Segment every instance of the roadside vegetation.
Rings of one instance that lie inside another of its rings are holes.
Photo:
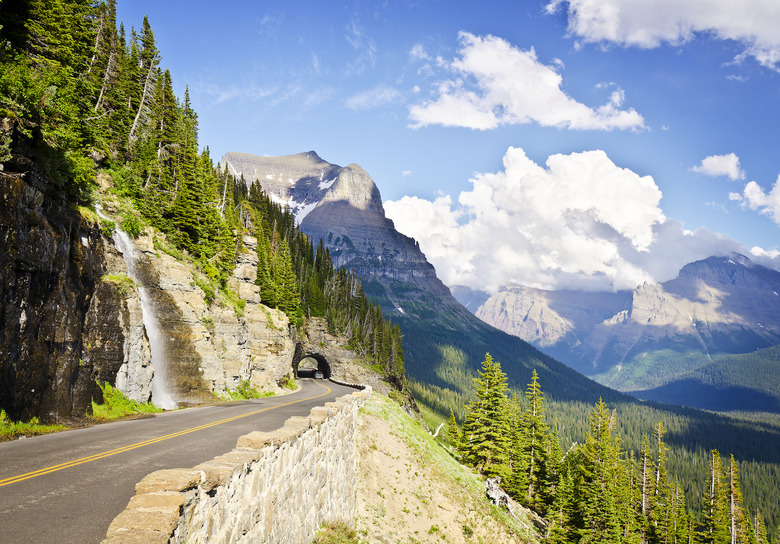
[[[357,532],[350,528],[343,522],[326,523],[317,534],[311,544],[359,544],[360,540],[358,539]]]
[[[152,413],[161,413],[163,410],[150,402],[140,403],[128,398],[120,391],[106,383],[100,386],[103,393],[104,402],[101,405],[93,401],[92,404],[93,413],[92,418],[102,422],[115,420],[134,415]]]
[[[263,398],[275,396],[275,392],[271,391],[263,391],[251,386],[249,378],[240,382],[236,388],[227,390],[223,393],[213,392],[214,397],[219,400],[243,400]]]
[[[4,441],[8,441],[23,437],[27,437],[58,432],[68,428],[61,425],[44,425],[40,424],[38,418],[33,418],[28,422],[19,422],[11,421],[4,410],[0,410],[0,442]]]

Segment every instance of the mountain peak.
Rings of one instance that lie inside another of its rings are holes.
[[[366,211],[372,211],[385,216],[380,193],[373,180],[363,168],[353,163],[342,169],[335,182],[322,197],[321,202],[345,201],[354,207]]]

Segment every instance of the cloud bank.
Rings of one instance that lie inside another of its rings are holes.
[[[664,281],[674,277],[685,263],[715,255],[728,255],[733,252],[750,253],[748,249],[727,237],[701,229],[691,233],[678,221],[666,218],[660,207],[661,192],[652,178],[615,165],[601,150],[549,156],[544,167],[534,163],[521,148],[509,148],[503,159],[504,170],[496,173],[478,174],[471,180],[472,190],[460,193],[456,204],[448,194],[431,201],[409,196],[385,203],[386,212],[401,232],[415,238],[445,284],[464,285],[492,292],[504,285],[515,283],[547,289],[617,290],[634,288],[645,281]],[[765,263],[777,257],[756,247],[751,258]]]
[[[650,1],[622,0],[552,0],[546,7],[547,13],[554,13],[566,6],[568,17],[568,34],[589,43],[611,42],[623,46],[636,46],[644,48],[654,48],[663,44],[678,45],[691,40],[698,34],[704,34],[723,40],[733,40],[743,45],[744,49],[736,60],[752,57],[762,65],[775,70],[780,70],[780,34],[777,30],[780,26],[780,3],[774,0],[746,0],[734,1],[712,0],[660,0]]]
[[[538,59],[534,50],[520,50],[505,40],[494,36],[479,37],[463,31],[459,36],[460,46],[458,58],[449,63],[441,59],[436,59],[436,66],[446,68],[452,77],[438,83],[435,99],[412,105],[409,110],[412,129],[432,125],[457,126],[483,130],[494,129],[502,125],[536,123],[540,125],[579,130],[644,129],[644,118],[633,109],[621,109],[625,97],[621,89],[614,90],[607,103],[595,109],[589,107],[568,96],[561,88],[562,78],[555,66],[544,65]],[[413,59],[430,60],[419,44],[409,53]]]

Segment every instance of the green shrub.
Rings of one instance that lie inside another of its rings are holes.
[[[24,436],[32,436],[61,431],[67,428],[61,425],[40,425],[38,418],[34,417],[27,423],[21,422],[16,422],[9,420],[4,410],[0,410],[0,441],[12,440]]]
[[[123,214],[120,224],[123,231],[127,233],[130,237],[134,239],[138,237],[143,230],[143,224],[139,218],[134,215],[128,214]]]
[[[112,220],[100,218],[100,225],[101,231],[104,236],[108,238],[112,237],[115,231],[116,227],[116,223]]]
[[[267,391],[263,392],[251,386],[250,380],[246,379],[241,381],[235,389],[230,389],[221,394],[214,392],[215,397],[221,400],[242,400],[264,398],[276,395],[273,391]]]
[[[324,525],[315,536],[311,544],[359,544],[360,540],[358,539],[357,532],[351,529],[344,522],[332,522]]]
[[[115,284],[121,296],[125,297],[135,292],[137,287],[136,282],[130,277],[125,274],[105,274],[102,279],[109,281]]]
[[[92,401],[93,414],[93,418],[98,420],[105,421],[113,420],[135,414],[148,413],[158,413],[164,411],[150,402],[140,403],[128,398],[120,391],[114,388],[108,382],[102,385],[98,382],[103,394],[104,404],[99,404]]]

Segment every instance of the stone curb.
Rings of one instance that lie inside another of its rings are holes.
[[[192,468],[165,469],[150,473],[136,485],[136,495],[130,499],[127,508],[112,521],[102,544],[163,543],[176,541],[177,529],[186,521],[187,511],[193,509],[193,501],[213,500],[220,495],[216,490],[227,487],[230,482],[249,473],[252,465],[272,455],[278,450],[297,441],[309,430],[319,431],[328,420],[351,408],[356,404],[360,406],[371,397],[372,390],[370,386],[365,386],[362,390],[338,398],[334,401],[311,409],[309,416],[294,416],[289,418],[281,428],[270,432],[254,431],[238,438],[235,449]],[[283,474],[276,474],[272,476],[284,478]],[[267,502],[257,497],[259,503]],[[275,505],[265,504],[271,509]]]

